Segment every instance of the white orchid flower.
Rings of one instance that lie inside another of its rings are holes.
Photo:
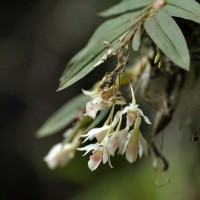
[[[131,163],[135,162],[137,158],[138,153],[139,141],[139,130],[134,130],[130,133],[129,134],[128,140],[127,140],[125,145],[124,152],[126,152],[126,159]]]
[[[107,150],[110,155],[114,156],[116,150],[119,148],[119,153],[122,153],[122,151],[124,147],[127,137],[128,133],[128,129],[121,129],[123,130],[118,130],[112,133],[111,134],[108,139],[107,144]]]
[[[138,155],[139,153],[139,157],[142,157],[144,151],[145,155],[149,154],[148,153],[148,147],[147,143],[143,137],[142,134],[139,129],[141,122],[141,117],[138,117],[136,120],[135,124],[134,129],[130,132],[129,133],[127,140],[122,153],[124,154],[126,151],[126,159],[130,162],[132,163],[136,161]]]
[[[82,137],[86,137],[84,141],[83,142],[83,143],[89,140],[91,140],[95,138],[100,142],[101,142],[103,138],[104,138],[108,131],[110,127],[109,125],[105,125],[105,126],[99,128],[95,128],[91,129],[88,133],[81,136]]]
[[[87,151],[82,155],[84,156],[89,153],[89,152],[93,150],[97,150],[100,145],[99,143],[94,143],[96,144],[90,144],[86,146],[79,148],[77,148],[77,150],[82,151]]]
[[[137,116],[143,117],[145,121],[147,124],[151,124],[150,119],[149,121],[148,117],[145,116],[143,112],[140,108],[138,108],[139,105],[138,104],[130,103],[128,107],[127,105],[123,110],[123,114],[127,113],[127,127],[131,127]]]
[[[86,104],[86,115],[87,115],[94,119],[96,118],[97,112],[101,110],[106,107],[110,107],[114,104],[118,105],[122,105],[125,104],[125,99],[118,99],[117,96],[113,96],[110,98],[105,100],[103,96],[104,96],[102,91],[90,91],[82,90],[84,94],[89,96],[93,98],[93,99]]]
[[[109,160],[109,156],[107,150],[102,146],[101,146],[95,151],[93,151],[93,153],[90,157],[90,159],[88,163],[88,166],[92,172],[93,171],[99,166],[102,161],[103,161],[103,165],[104,164]]]
[[[63,145],[62,143],[57,143],[59,144],[54,145],[49,152],[44,158],[44,160],[47,164],[50,169],[54,169],[59,166],[63,167],[65,165],[73,158],[74,158],[75,153],[76,145],[75,143],[68,143]]]
[[[98,111],[102,110],[103,108],[112,106],[113,103],[112,102],[108,102],[102,101],[104,100],[100,97],[97,97],[87,103],[86,106],[86,115],[90,116],[91,118],[95,119]]]
[[[131,134],[125,145],[126,157],[127,160],[132,163],[135,162],[139,154],[140,159],[142,157],[143,153],[147,156],[148,154],[148,146],[146,141],[143,137],[141,132],[138,130],[134,130]]]
[[[81,136],[82,137],[86,137],[84,141],[82,142],[84,143],[89,140],[91,140],[95,138],[96,138],[99,143],[101,143],[103,139],[106,135],[106,134],[114,129],[118,122],[122,113],[121,111],[118,111],[115,116],[113,120],[110,125],[104,125],[104,126],[99,128],[95,128],[91,129],[88,133]]]
[[[128,128],[123,129],[120,133],[119,138],[119,149],[118,153],[121,154],[123,154],[123,150],[125,146],[128,135]]]
[[[103,161],[103,165],[104,164],[109,160],[109,156],[107,151],[103,145],[98,143],[94,143],[96,144],[91,144],[81,148],[77,148],[77,150],[82,151],[86,151],[86,152],[83,156],[90,152],[91,151],[93,151],[91,157],[90,155],[90,159],[88,163],[88,167],[93,171],[97,168],[102,161]]]
[[[109,107],[113,105],[113,102],[105,101],[101,98],[101,93],[97,91],[92,91],[92,92],[84,90],[82,90],[84,94],[90,96],[94,98],[86,104],[86,115],[90,116],[91,118],[95,119],[96,117],[97,112],[101,110],[105,107]]]

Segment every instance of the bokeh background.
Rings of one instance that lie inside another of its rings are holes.
[[[96,13],[120,1],[112,0],[28,0],[9,0],[0,2],[0,136],[0,179],[1,183],[0,192],[0,200],[81,200],[112,200],[137,199],[167,200],[171,199],[184,200],[200,200],[200,185],[199,142],[191,142],[190,135],[199,133],[199,112],[200,108],[199,99],[199,79],[197,79],[192,90],[190,86],[186,86],[173,121],[165,130],[165,137],[164,152],[170,163],[170,170],[166,173],[158,173],[153,170],[149,160],[143,159],[134,164],[129,164],[124,158],[118,157],[113,160],[114,170],[106,166],[102,166],[96,171],[91,173],[87,167],[88,158],[78,153],[76,157],[69,165],[64,168],[53,171],[49,170],[43,160],[49,149],[56,143],[62,141],[62,134],[39,139],[35,135],[36,131],[49,116],[72,97],[81,92],[82,88],[88,89],[102,73],[102,69],[98,69],[94,72],[68,89],[60,92],[56,92],[59,78],[67,63],[72,56],[84,46],[95,29],[103,20]],[[108,63],[103,68],[109,67]]]

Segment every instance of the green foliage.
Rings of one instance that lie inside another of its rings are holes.
[[[192,0],[191,1],[179,0],[175,1],[171,0],[166,1],[166,5],[159,10],[161,11],[155,11],[154,16],[149,19],[148,15],[151,13],[153,0],[125,0],[101,13],[102,16],[109,16],[118,15],[129,11],[133,11],[135,12],[128,13],[107,21],[100,26],[93,35],[85,48],[72,58],[62,76],[60,80],[60,85],[58,90],[61,90],[73,84],[85,76],[97,66],[105,61],[109,57],[115,54],[123,44],[120,40],[125,33],[135,27],[141,22],[141,28],[144,24],[146,30],[158,47],[175,63],[180,67],[187,70],[189,69],[189,57],[187,47],[183,35],[173,19],[169,15],[192,20],[196,22],[200,22],[200,6],[196,1]],[[132,42],[132,46],[135,51],[139,50],[140,40],[140,29],[137,29]],[[104,44],[105,40],[110,45],[110,49]],[[147,17],[147,22],[143,23],[146,19]],[[149,27],[154,25],[154,28]]]
[[[184,1],[186,0],[167,0],[167,4],[164,9],[172,16],[186,19],[194,21],[198,23],[200,23],[200,4],[193,0]]]
[[[107,17],[109,16],[118,15],[126,12],[129,11],[135,10],[143,7],[148,6],[155,1],[153,0],[131,0],[127,1],[123,1],[120,3],[112,7],[105,11],[100,13],[100,16]]]
[[[83,104],[84,106],[89,99],[89,97],[81,94],[81,95],[78,96],[74,98],[70,101],[64,105],[55,113],[49,118],[37,132],[37,136],[40,137],[51,135],[61,130],[70,124],[73,119],[77,117]]]
[[[141,26],[140,24],[136,31],[133,37],[132,43],[132,47],[134,51],[138,51],[139,47],[140,47],[141,39]]]
[[[79,95],[71,100],[71,101],[67,103],[63,106],[46,121],[43,125],[37,132],[37,136],[39,137],[43,137],[51,135],[56,133],[66,127],[71,123],[74,118],[78,117],[81,108],[80,105],[85,105],[89,99],[89,97],[84,95]],[[109,109],[108,107],[107,109],[105,109],[90,123],[88,123],[92,120],[90,118],[86,116],[81,119],[72,130],[71,133],[72,135],[79,130],[79,128],[84,126],[85,124],[89,124],[88,128],[83,132],[86,133],[91,129],[100,123],[105,117],[108,113]]]
[[[123,15],[114,19],[109,20],[100,26],[91,38],[86,47],[75,57],[72,60],[67,67],[67,70],[65,70],[60,80],[61,82],[59,88],[61,90],[71,85],[79,80],[85,76],[94,69],[94,67],[100,63],[104,62],[108,56],[111,56],[111,54],[119,49],[121,45],[119,38],[142,19],[140,15],[144,12],[142,10],[137,12],[131,13]],[[109,51],[104,44],[104,40],[112,45],[112,53],[107,52]]]
[[[171,16],[179,17],[192,20],[196,22],[200,22],[200,4],[193,0],[188,1],[182,0],[167,0],[165,5],[162,8],[155,10],[151,7],[154,0],[125,0],[120,2],[120,3],[105,11],[100,13],[103,16],[121,15],[118,17],[108,20],[99,27],[92,36],[85,48],[75,55],[68,64],[66,70],[64,71],[60,80],[60,85],[58,90],[61,90],[71,85],[79,80],[95,69],[95,67],[102,63],[109,57],[116,54],[118,50],[126,45],[129,41],[124,42],[125,38],[129,38],[132,43],[132,47],[134,51],[138,51],[141,44],[144,46],[143,38],[141,38],[141,30],[145,29],[155,44],[176,64],[180,67],[186,70],[189,70],[190,58],[187,45],[181,30]],[[59,109],[51,118],[47,120],[36,134],[40,137],[56,133],[71,123],[71,121],[75,118],[79,111],[79,105],[84,105],[90,98],[80,95]],[[98,120],[93,122],[96,126]],[[120,15],[120,14],[125,13],[127,14]],[[133,11],[129,13],[125,12]],[[104,43],[106,40],[106,46]],[[131,35],[130,33],[135,33]]]
[[[186,70],[189,70],[189,65],[190,59],[187,45],[183,35],[180,29],[176,23],[165,10],[157,10],[153,12],[155,13],[152,17],[145,21],[144,26],[145,29],[152,39],[161,50],[176,64],[180,67]]]
[[[78,150],[89,151],[94,150],[92,154],[99,158],[104,157],[103,163],[110,162],[110,156],[114,153],[106,151],[108,147],[115,151],[114,146],[108,146],[113,142],[119,131],[128,131],[133,124],[129,126],[127,130],[121,129],[122,115],[126,113],[128,117],[128,110],[121,115],[120,122],[115,109],[115,105],[121,105],[121,109],[129,108],[131,111],[135,109],[134,117],[144,116],[144,119],[148,119],[137,106],[132,86],[130,85],[132,96],[132,104],[124,108],[127,102],[125,101],[127,96],[123,96],[121,89],[123,80],[123,76],[126,76],[126,85],[141,76],[144,71],[144,66],[151,66],[151,60],[159,67],[164,68],[166,63],[170,66],[168,60],[163,58],[167,57],[180,68],[188,71],[190,68],[190,57],[188,48],[183,33],[175,21],[172,17],[179,17],[197,22],[200,22],[200,5],[194,0],[189,1],[181,0],[174,1],[172,0],[163,1],[149,0],[125,0],[120,3],[105,11],[99,14],[106,17],[116,15],[121,15],[103,23],[94,33],[85,48],[73,57],[69,63],[60,80],[60,85],[58,90],[64,89],[78,81],[112,56],[116,56],[118,61],[115,68],[112,72],[107,72],[100,82],[96,90],[88,93],[96,101],[91,101],[87,104],[86,109],[87,116],[80,115],[81,106],[86,104],[89,100],[89,96],[81,95],[73,99],[61,108],[49,119],[44,124],[36,134],[41,137],[53,134],[63,129],[70,124],[76,119],[74,126],[68,133],[64,140],[66,146],[73,145],[73,149],[68,148],[68,151],[75,151],[80,143],[80,134],[90,134],[87,139],[97,138],[93,130],[88,133],[88,131],[95,127],[107,116],[109,109],[104,107],[112,107],[110,114],[107,121],[110,128],[103,140],[94,144],[86,146]],[[140,54],[138,62],[132,61],[137,64],[134,69],[131,67],[130,71],[132,76],[136,75],[128,80],[128,73],[124,73],[130,53],[131,45],[135,55]],[[101,161],[97,163],[97,159],[89,162],[89,168],[94,171]],[[131,152],[133,156],[137,156],[138,152],[133,155],[133,151],[138,149],[139,140],[138,137]],[[143,142],[147,148],[152,149],[151,143]],[[118,124],[117,128],[112,125],[112,120]],[[121,137],[117,143],[125,142]],[[126,143],[130,142],[128,137],[125,137]],[[67,161],[73,158],[68,154]],[[150,48],[146,46],[153,43]],[[147,34],[142,34],[145,30]],[[127,117],[127,122],[131,120]],[[135,117],[132,122],[135,123]],[[107,143],[109,138],[110,144]],[[63,164],[58,162],[57,165]],[[98,134],[105,134],[100,132]],[[157,157],[159,156],[154,152]]]
[[[120,39],[127,31],[133,28],[137,28],[132,40],[132,46],[133,50],[138,51],[141,40],[141,29],[143,25],[146,31],[158,47],[175,63],[180,67],[186,70],[189,70],[189,62],[190,60],[187,45],[180,29],[175,22],[169,15],[192,20],[196,22],[200,22],[200,5],[194,0],[189,1],[181,0],[167,0],[166,4],[163,9],[155,10],[152,16],[145,19],[145,13],[149,12],[148,7],[143,10],[137,11],[122,15],[116,18],[109,20],[104,23],[97,29],[84,49],[80,51],[77,55],[72,58],[62,76],[60,80],[61,81],[59,89],[60,90],[65,88],[76,82],[85,76],[95,68],[99,64],[103,62],[123,45]],[[87,102],[89,98],[82,95],[65,105],[48,120],[44,124],[38,131],[38,136],[42,137],[48,135],[53,134],[58,131],[67,126],[78,113],[79,105]],[[134,0],[136,1],[126,0],[101,13],[102,16],[110,16],[141,8],[148,6],[155,1],[151,0]],[[110,44],[111,52],[109,52],[109,48],[102,43],[105,41]]]

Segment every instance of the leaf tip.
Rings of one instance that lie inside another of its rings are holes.
[[[57,92],[59,92],[63,90],[67,87],[69,86],[67,85],[66,87],[66,84],[64,84],[61,82],[58,87],[56,91]]]
[[[37,130],[35,134],[34,134],[36,138],[40,138],[44,137],[43,132],[41,132],[40,128],[38,131]]]
[[[185,70],[189,72],[190,70],[190,65],[186,66]]]
[[[103,17],[106,17],[105,13],[103,12],[99,12],[98,11],[97,16]]]

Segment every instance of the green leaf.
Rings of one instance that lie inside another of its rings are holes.
[[[85,48],[72,59],[63,74],[60,80],[60,85],[58,90],[61,90],[71,85],[79,80],[85,76],[94,69],[94,66],[101,61],[103,57],[108,56],[108,50],[105,46],[103,42],[106,41],[111,44],[114,43],[112,47],[113,51],[115,51],[121,46],[121,42],[118,39],[131,28],[138,23],[141,19],[143,12],[144,11],[139,11],[132,13],[126,14],[106,22],[99,27],[90,40]],[[117,42],[115,41],[118,40]]]
[[[134,35],[132,42],[132,47],[134,51],[138,51],[139,47],[140,47],[141,37],[141,27],[140,25]]]
[[[68,87],[84,77],[94,69],[95,69],[95,66],[98,66],[100,62],[105,55],[108,55],[108,51],[107,49],[105,50],[99,51],[99,47],[97,45],[93,53],[91,51],[91,56],[88,55],[88,58],[92,58],[92,60],[88,60],[87,58],[85,59],[89,62],[85,62],[83,61],[85,65],[80,69],[80,68],[82,65],[81,61],[79,64],[78,66],[76,62],[69,71],[66,70],[60,80],[61,81],[59,87],[58,91],[62,90]],[[121,42],[118,42],[112,47],[113,51],[117,51],[120,46],[121,46]],[[96,51],[95,50],[98,50],[98,54],[95,54],[95,56],[96,57],[91,57],[93,56]],[[81,70],[79,71],[75,70],[77,69]]]
[[[146,20],[144,24],[144,28],[151,38],[160,49],[176,64],[180,67],[186,70],[189,70],[190,60],[188,49],[185,39],[180,29],[176,23],[173,19],[166,11],[162,10],[156,10],[153,16]]]
[[[90,98],[87,96],[82,94],[74,98],[63,106],[47,120],[37,132],[37,136],[40,137],[42,137],[54,134],[69,125],[74,118],[78,115],[82,106],[86,104],[89,100]]]
[[[197,2],[193,0],[187,0],[189,1],[183,0],[179,0],[173,1],[175,0],[168,0],[167,3],[167,4],[164,8],[171,16],[176,17],[182,18],[194,21],[198,23],[200,23],[200,4]]]
[[[153,3],[155,1],[153,0],[131,0],[127,1],[123,1],[120,3],[100,13],[99,12],[100,16],[107,17],[109,16],[121,14],[126,12],[129,11],[135,10],[149,5]]]

